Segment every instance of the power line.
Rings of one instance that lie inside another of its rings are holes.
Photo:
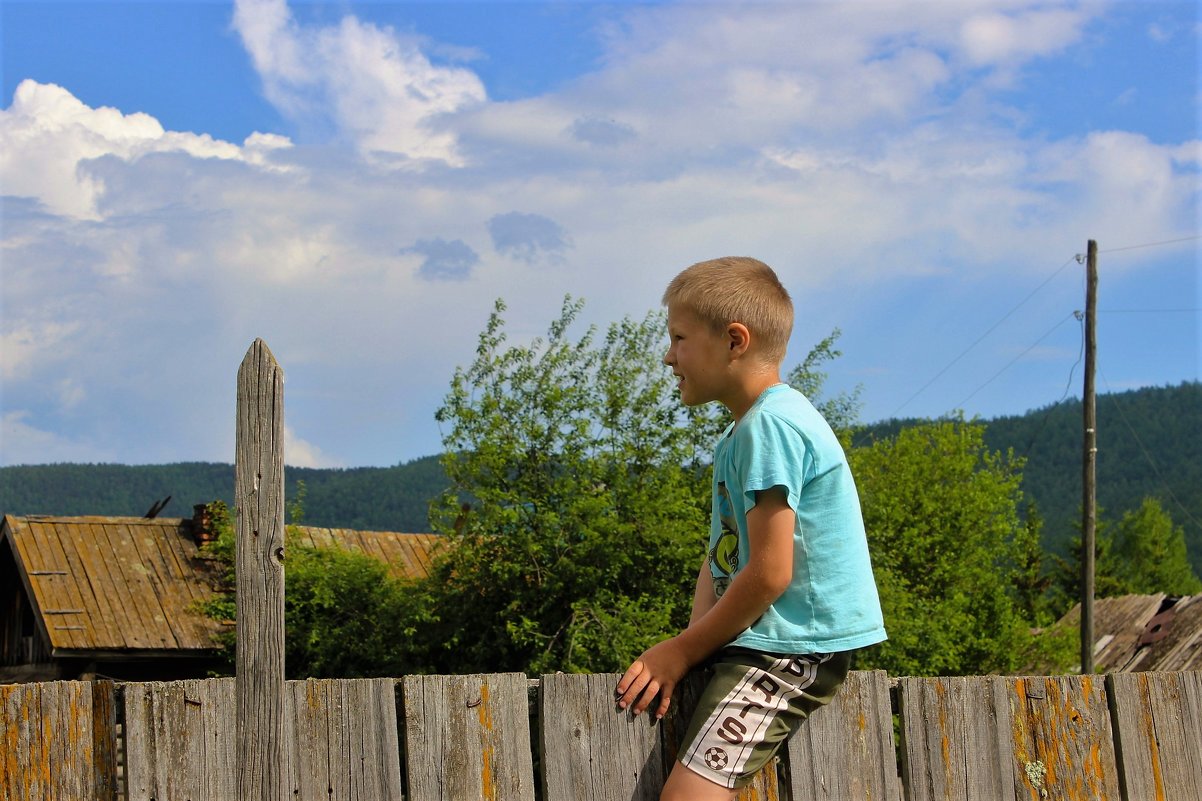
[[[1104,253],[1112,253],[1131,250],[1146,248],[1199,240],[1202,239],[1202,235],[1196,235],[1194,236],[1186,237],[1175,239],[1114,248],[1098,251],[1099,254]]]
[[[1080,324],[1080,343],[1078,357],[1075,363],[1071,366],[1064,391],[1059,399],[1050,406],[1044,413],[1038,427],[1032,435],[1020,458],[1026,459],[1035,443],[1042,433],[1056,408],[1066,399],[1071,390],[1073,377],[1076,367],[1081,364],[1084,354],[1085,347],[1084,314],[1076,311],[1072,314]]]
[[[1159,313],[1195,313],[1202,312],[1202,308],[1175,308],[1153,309],[1110,309],[1102,310],[1098,313],[1113,314]]]
[[[1015,357],[958,404],[957,407],[963,407],[973,397],[997,378],[1019,360],[1036,347],[1045,339],[1066,322],[1070,318],[1078,314],[1078,312],[1071,312],[1059,321],[1027,348]]]
[[[964,350],[901,404],[890,416],[894,417],[911,402],[921,394],[972,350],[991,333],[995,330],[1063,271],[1070,264],[1077,260],[1076,256],[1069,258],[1061,265],[1046,279],[1029,294],[1015,305],[1001,318],[975,340]]]

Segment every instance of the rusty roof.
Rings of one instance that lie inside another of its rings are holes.
[[[1184,671],[1202,669],[1202,595],[1186,596],[1170,596],[1160,593],[1149,595],[1129,595],[1111,598],[1099,598],[1094,601],[1094,652],[1096,669],[1103,672]],[[1080,608],[1078,603],[1058,622],[1057,626],[1079,626]]]
[[[213,596],[213,560],[202,556],[193,537],[192,520],[178,518],[5,516],[0,531],[0,548],[7,541],[40,626],[55,656],[137,652],[145,656],[172,656],[208,651],[221,624],[198,613],[195,604]],[[300,543],[318,546],[337,545],[366,553],[386,562],[393,576],[428,575],[431,552],[439,539],[436,535],[297,527]]]

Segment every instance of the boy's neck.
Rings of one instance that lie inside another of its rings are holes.
[[[782,383],[778,368],[750,374],[738,383],[731,395],[723,399],[723,403],[733,415],[735,422],[739,421],[765,391],[771,387]]]

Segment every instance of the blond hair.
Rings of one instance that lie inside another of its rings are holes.
[[[724,257],[695,264],[685,269],[672,280],[665,291],[662,302],[666,305],[680,305],[688,308],[716,332],[723,331],[732,322],[744,324],[752,334],[760,355],[778,364],[783,361],[793,322],[793,307],[789,294],[771,267],[751,257]]]

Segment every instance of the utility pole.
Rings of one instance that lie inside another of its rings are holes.
[[[1093,613],[1095,586],[1096,498],[1096,406],[1095,385],[1096,351],[1097,241],[1088,240],[1086,261],[1087,279],[1085,323],[1083,409],[1084,436],[1083,441],[1083,501],[1081,583],[1081,675],[1094,673],[1094,628]]]

